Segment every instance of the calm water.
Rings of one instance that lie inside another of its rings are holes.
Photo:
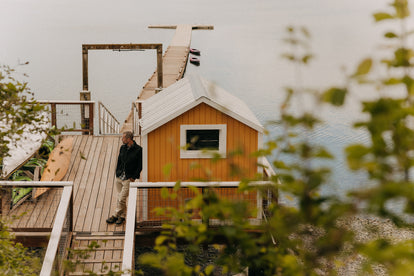
[[[18,71],[28,73],[30,86],[38,99],[77,100],[81,89],[81,43],[163,43],[165,50],[174,33],[174,30],[147,29],[147,25],[187,23],[212,24],[216,29],[212,31],[193,31],[192,46],[201,50],[201,67],[188,66],[187,72],[196,72],[241,98],[248,104],[263,124],[277,118],[278,105],[283,96],[283,87],[294,83],[295,77],[293,68],[279,57],[286,49],[282,41],[286,25],[306,25],[312,34],[312,48],[317,58],[303,76],[303,85],[310,87],[319,87],[344,83],[340,67],[354,68],[360,59],[376,52],[381,33],[386,29],[386,25],[374,26],[371,15],[373,11],[383,10],[388,0],[362,0],[358,1],[340,0],[236,0],[213,0],[141,1],[73,0],[69,1],[41,0],[37,1],[23,0],[0,0],[2,11],[0,22],[2,33],[0,37],[0,62],[14,66],[29,60],[29,65],[18,67]],[[92,51],[89,56],[90,88],[93,100],[101,100],[121,121],[126,117],[130,104],[137,96],[140,90],[155,68],[156,60],[155,52],[124,52]],[[347,171],[341,150],[347,143],[367,141],[366,134],[351,129],[350,125],[358,116],[358,104],[350,101],[344,110],[319,110],[328,120],[311,138],[329,147],[338,156],[333,164],[334,176],[328,191],[341,194],[345,189],[356,187],[364,182],[364,176],[351,174]],[[268,127],[272,134],[278,133],[278,128]],[[355,95],[360,98],[358,90]]]

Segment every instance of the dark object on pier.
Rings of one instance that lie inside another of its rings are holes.
[[[199,50],[194,48],[190,48],[190,52],[191,54],[199,56],[200,55],[200,51]]]
[[[200,64],[200,60],[198,58],[194,57],[190,57],[190,63],[195,64],[193,65],[199,66]]]

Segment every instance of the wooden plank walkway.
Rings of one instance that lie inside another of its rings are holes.
[[[116,165],[119,149],[122,143],[120,135],[112,136],[99,136],[75,135],[73,149],[69,169],[63,181],[73,181],[73,222],[74,238],[72,244],[72,249],[84,249],[94,241],[101,247],[86,260],[80,261],[80,265],[76,267],[77,271],[72,275],[83,275],[83,269],[92,270],[98,274],[110,269],[114,270],[119,269],[122,263],[123,242],[125,230],[125,224],[119,225],[108,225],[105,221],[116,208],[117,193],[114,185]],[[10,200],[3,200],[3,215],[12,220],[10,225],[14,231],[25,232],[50,232],[53,226],[62,191],[60,188],[53,188],[44,194],[35,202],[28,200],[13,210],[9,208]],[[140,140],[136,138],[137,143]]]
[[[193,29],[213,29],[213,26],[181,24],[182,25],[166,26],[149,26],[149,28],[167,28],[176,30],[171,42],[163,56],[163,88],[166,88],[182,78],[185,72],[188,59],[191,42],[191,34]],[[154,72],[142,89],[137,99],[138,100],[144,100],[149,98],[157,92],[157,71]],[[121,128],[121,133],[127,130],[132,130],[133,113],[131,111]]]
[[[71,249],[87,249],[90,245],[95,244],[99,246],[87,260],[74,259],[80,263],[75,267],[75,271],[68,275],[90,275],[84,271],[91,271],[99,275],[106,274],[109,270],[116,271],[121,267],[123,253],[125,225],[108,225],[105,220],[115,210],[117,195],[114,185],[115,172],[118,153],[121,145],[121,136],[102,136],[74,135],[74,144],[69,169],[63,181],[73,181],[73,228],[74,232]],[[12,230],[28,233],[33,232],[49,233],[52,229],[62,192],[61,188],[53,188],[34,201],[28,200],[13,210],[10,210],[11,189],[2,193],[2,212],[3,218],[8,218]],[[175,34],[163,57],[163,77],[164,89],[183,77],[188,59],[192,29],[212,29],[212,26],[185,25],[178,25],[174,26],[152,26],[156,28],[176,28]],[[146,100],[157,92],[156,70],[143,88],[137,100]],[[131,111],[120,131],[132,130],[132,121],[133,115]]]
[[[124,231],[124,226],[107,225],[105,221],[108,216],[115,210],[116,202],[116,194],[114,183],[116,165],[119,149],[122,143],[120,135],[112,136],[100,136],[74,135],[74,145],[68,172],[62,181],[73,181],[73,215],[74,231],[83,233],[104,232],[115,232]],[[62,192],[62,188],[52,188],[47,192],[39,197],[37,201],[27,200],[16,208],[10,211],[10,190],[4,193],[2,203],[2,212],[3,216],[9,219],[10,227],[15,231],[49,231],[52,229],[55,216]]]
[[[84,271],[92,271],[98,274],[104,274],[110,269],[117,272],[121,266],[122,262],[123,239],[125,228],[125,224],[118,226],[114,224],[109,226],[105,221],[115,209],[117,193],[114,184],[117,158],[121,144],[121,136],[87,136],[83,135],[75,137],[75,147],[72,155],[74,159],[71,165],[71,169],[65,177],[67,181],[74,181],[74,205],[73,209],[74,237],[72,243],[72,250],[87,249],[93,242],[99,246],[94,252],[90,253],[90,257],[85,260],[73,260],[80,262],[75,268],[75,272],[68,275],[85,275]]]

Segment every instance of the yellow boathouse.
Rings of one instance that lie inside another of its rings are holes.
[[[256,117],[244,102],[218,86],[196,75],[191,75],[186,77],[141,103],[142,111],[142,117],[140,121],[143,152],[143,163],[142,182],[201,181],[239,181],[245,178],[252,178],[259,172],[258,159],[252,154],[262,147],[263,139],[263,127]],[[159,190],[144,195],[141,208],[143,221],[159,219],[153,215],[153,209],[158,206],[164,206]],[[219,188],[219,194],[236,194],[236,188],[229,189]],[[248,198],[256,200],[256,193],[243,196]],[[173,206],[180,204],[176,201]]]

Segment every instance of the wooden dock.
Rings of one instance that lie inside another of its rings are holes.
[[[166,88],[182,78],[185,72],[188,59],[191,42],[192,29],[204,29],[209,30],[213,29],[213,26],[195,25],[181,24],[183,25],[165,25],[149,26],[149,28],[158,28],[175,29],[175,33],[170,44],[165,52],[163,56],[163,88]],[[137,99],[138,100],[144,100],[149,98],[158,92],[157,81],[157,71],[155,71],[143,87]],[[131,111],[121,128],[121,132],[132,129],[133,112]]]
[[[119,270],[122,263],[122,253],[125,228],[125,224],[118,226],[114,224],[108,225],[105,221],[116,208],[117,194],[114,183],[117,158],[122,141],[120,136],[99,136],[75,135],[73,149],[69,169],[63,181],[73,181],[73,231],[72,249],[85,249],[94,242],[100,246],[85,260],[80,260],[75,272],[68,275],[84,275],[83,271],[91,270],[99,274],[109,270]],[[2,211],[4,215],[10,218],[16,216],[10,225],[13,231],[19,236],[31,234],[45,235],[49,234],[53,226],[62,189],[52,188],[35,202],[28,200],[11,211],[8,204],[4,203]]]
[[[108,270],[119,271],[122,265],[125,230],[125,224],[118,226],[114,224],[108,225],[105,220],[114,212],[116,206],[117,194],[114,184],[117,159],[121,143],[121,135],[96,136],[88,135],[71,135],[74,139],[72,153],[69,168],[63,181],[73,181],[73,234],[71,242],[71,248],[77,250],[86,250],[93,245],[94,249],[86,259],[75,256],[71,259],[76,262],[75,271],[67,275],[90,275],[87,270],[99,275],[107,274]],[[47,245],[48,237],[52,230],[62,193],[62,188],[52,188],[35,201],[27,200],[17,207],[11,210],[10,205],[11,189],[2,195],[2,204],[1,209],[3,218],[8,219],[12,230],[21,240],[32,241],[32,246]],[[167,28],[176,29],[175,35],[163,56],[163,87],[167,87],[183,77],[187,63],[191,41],[191,33],[193,29],[212,29],[212,26],[187,25],[177,25],[175,26],[150,26],[150,28]],[[158,92],[157,81],[157,72],[155,71],[143,88],[137,99],[143,101]],[[131,112],[122,127],[121,132],[132,129],[133,112]],[[40,243],[33,242],[35,237],[40,237]],[[139,143],[139,136],[134,139]]]
[[[116,190],[114,186],[117,158],[121,144],[120,136],[103,136],[99,137],[89,136],[75,136],[75,146],[72,155],[71,169],[66,176],[66,180],[74,182],[73,220],[74,224],[74,237],[72,243],[72,249],[86,249],[91,243],[95,242],[99,247],[87,260],[82,260],[75,270],[76,273],[69,275],[82,275],[83,271],[89,270],[98,273],[103,273],[110,269],[117,271],[121,267],[122,261],[123,237],[125,229],[125,224],[118,226],[114,224],[108,225],[105,220],[114,212],[116,206],[117,194]]]

